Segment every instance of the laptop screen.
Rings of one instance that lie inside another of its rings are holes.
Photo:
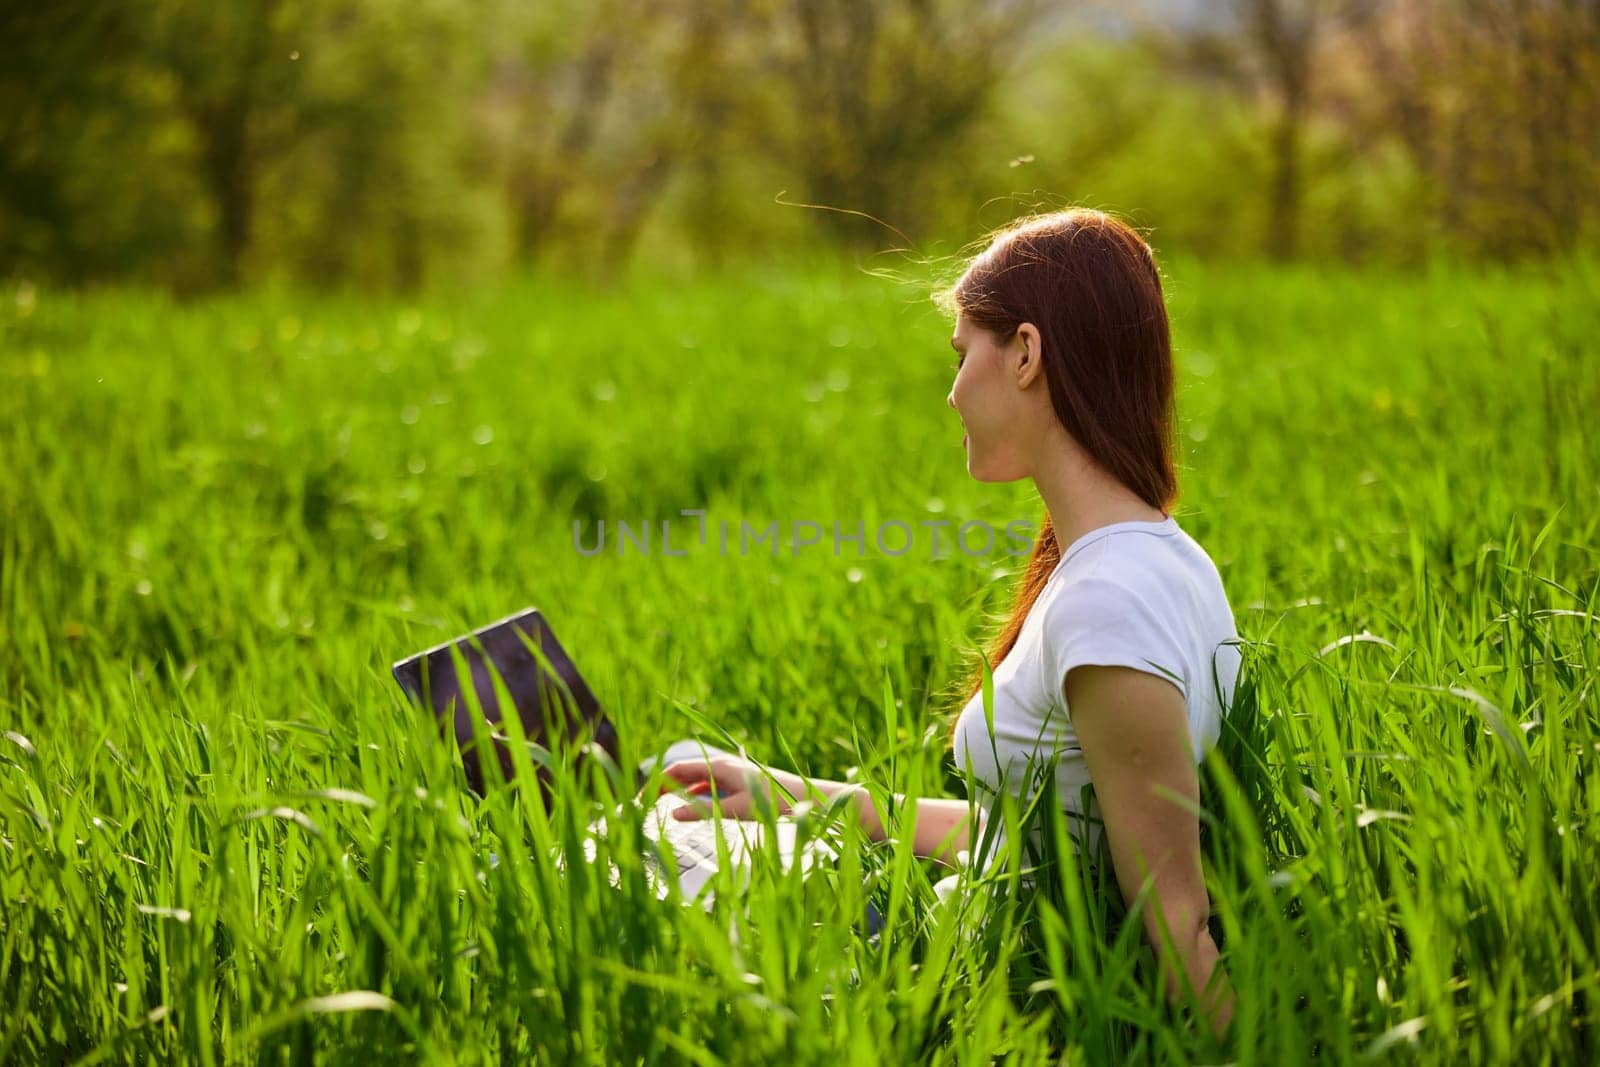
[[[617,753],[615,732],[588,686],[540,612],[529,609],[393,664],[394,677],[415,702],[432,710],[442,731],[453,733],[460,748],[469,787],[482,796],[485,784],[474,733],[472,700],[465,698],[469,689],[482,713],[504,777],[513,776],[511,753],[500,725],[508,711],[514,710],[528,740],[549,749],[579,736],[587,726],[593,737],[615,760]],[[497,675],[511,706],[503,707],[493,679]],[[459,677],[452,649],[461,657],[467,684]],[[541,782],[546,785],[547,772],[540,768]]]

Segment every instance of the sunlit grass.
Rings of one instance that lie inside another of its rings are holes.
[[[887,791],[954,792],[942,746],[949,689],[1006,599],[1019,558],[953,547],[959,525],[1039,519],[1029,490],[969,481],[947,392],[949,324],[918,294],[848,271],[760,272],[683,284],[635,280],[603,295],[545,277],[460,299],[388,302],[272,291],[180,307],[149,293],[0,297],[0,971],[0,1061],[499,1060],[714,1062],[1117,1059],[1582,1061],[1593,1056],[1600,680],[1596,272],[1378,274],[1168,266],[1178,356],[1185,495],[1177,517],[1218,561],[1248,647],[1236,724],[1207,780],[1207,850],[1215,923],[1239,1004],[1232,1047],[1219,1049],[1162,1000],[1152,961],[1106,885],[1080,885],[1070,862],[1045,867],[1032,894],[987,884],[943,910],[906,842],[871,848],[825,810],[807,817],[847,843],[838,874],[805,880],[765,870],[709,911],[656,900],[638,861],[639,819],[614,816],[600,866],[555,864],[593,814],[571,785],[549,813],[532,790],[465,796],[453,755],[401,702],[389,661],[530,603],[545,609],[639,759],[708,716],[763,758]],[[905,555],[881,552],[872,532],[896,521],[917,534]],[[617,521],[654,528],[650,552],[616,550]],[[574,519],[613,536],[598,556],[574,548]],[[739,552],[741,522],[785,539]],[[859,927],[868,899],[888,921],[876,940]],[[819,544],[793,548],[795,522],[822,528]]]

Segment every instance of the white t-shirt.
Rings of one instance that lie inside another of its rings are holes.
[[[1190,741],[1197,766],[1219,737],[1221,720],[1232,700],[1240,662],[1235,620],[1217,570],[1207,553],[1169,515],[1164,521],[1121,521],[1089,531],[1067,547],[1025,620],[1014,647],[993,670],[994,714],[992,739],[988,731],[980,692],[964,707],[955,727],[954,752],[958,768],[969,771],[985,809],[1002,782],[1012,794],[1030,798],[1051,769],[1076,842],[1091,858],[1099,854],[1101,824],[1098,805],[1091,793],[1088,813],[1083,810],[1082,789],[1091,782],[1062,692],[1066,672],[1079,665],[1121,665],[1171,680],[1186,698]]]

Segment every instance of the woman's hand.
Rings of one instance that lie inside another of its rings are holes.
[[[872,841],[886,840],[883,818],[869,792],[858,784],[809,777],[765,767],[749,760],[726,754],[703,759],[691,757],[668,764],[662,771],[663,776],[687,787],[688,793],[705,799],[673,809],[674,819],[704,819],[712,812],[709,795],[713,794],[724,818],[756,819],[758,798],[769,799],[776,814],[789,813],[794,802],[851,794],[864,830]],[[968,825],[972,810],[967,800],[919,797],[916,802],[916,824],[902,823],[900,832],[911,834],[915,855],[935,858],[953,867],[964,863],[960,853],[971,848]],[[895,793],[894,804],[905,805],[907,797]]]
[[[722,816],[740,819],[755,819],[760,798],[766,798],[778,815],[790,812],[793,801],[806,799],[806,782],[801,776],[788,772],[766,768],[749,760],[728,756],[717,756],[708,760],[686,759],[667,765],[662,772],[664,776],[685,786],[691,795],[707,796],[714,791]],[[687,804],[672,811],[674,819],[703,819],[710,814],[710,806],[705,804]]]

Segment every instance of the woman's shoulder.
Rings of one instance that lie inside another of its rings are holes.
[[[1041,594],[1043,628],[1057,634],[1076,631],[1110,631],[1147,637],[1154,631],[1166,631],[1176,638],[1207,635],[1221,627],[1231,628],[1232,612],[1219,575],[1209,556],[1189,538],[1107,538],[1067,562]]]
[[[1086,598],[1095,595],[1110,595],[1118,591],[1168,605],[1184,594],[1225,599],[1220,574],[1209,553],[1187,532],[1176,526],[1169,536],[1112,535],[1101,539],[1066,561],[1052,578],[1053,597]]]
[[[1172,538],[1120,537],[1113,535],[1099,540],[1064,562],[1053,576],[1046,591],[1053,604],[1087,603],[1098,599],[1147,595],[1183,572],[1185,564],[1171,544]]]

